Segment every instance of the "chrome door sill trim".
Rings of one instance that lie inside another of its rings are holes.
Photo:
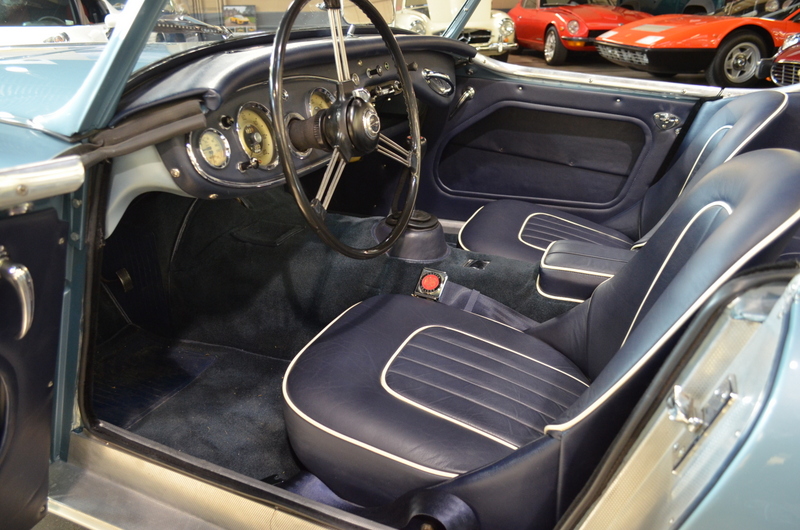
[[[266,497],[276,498],[271,501],[234,490],[145,458],[85,432],[71,435],[68,461],[51,463],[48,508],[53,514],[91,529],[106,530],[149,530],[153,528],[191,528],[200,530],[226,528],[285,528],[314,529],[336,527],[382,529],[386,527],[307,499],[256,480],[148,441],[147,446],[181,458],[191,465],[204,468],[227,479],[235,480],[247,488],[264,491]],[[287,505],[296,504],[308,508],[309,514],[296,514],[280,507],[281,498],[285,498]],[[127,438],[138,441],[138,436],[119,430]],[[319,520],[314,520],[314,511],[319,514]]]

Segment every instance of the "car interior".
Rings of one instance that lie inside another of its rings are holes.
[[[441,528],[553,528],[583,488],[691,317],[722,283],[749,268],[791,258],[800,246],[792,239],[800,213],[799,154],[791,149],[800,99],[788,91],[765,90],[735,97],[709,97],[638,86],[604,86],[548,79],[479,56],[469,45],[436,37],[398,35],[399,52],[378,35],[360,35],[348,42],[345,82],[324,33],[279,46],[260,36],[199,48],[145,69],[132,76],[107,135],[152,130],[155,143],[97,166],[96,193],[104,205],[98,211],[82,404],[96,431],[131,436],[337,508],[398,528],[420,520]],[[347,124],[351,142],[331,147]],[[170,125],[186,125],[188,131],[162,137]],[[383,246],[391,250],[373,256],[359,250]]]

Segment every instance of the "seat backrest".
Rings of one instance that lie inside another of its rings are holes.
[[[562,501],[559,514],[577,494],[637,403],[682,328],[699,308],[721,285],[746,266],[772,261],[793,233],[800,220],[800,152],[772,149],[741,155],[712,171],[700,182],[682,195],[650,241],[612,278],[600,285],[591,298],[563,315],[534,328],[531,333],[571,358],[592,381],[588,389],[559,417],[544,429],[547,435],[560,440],[559,497]],[[769,167],[769,178],[764,178],[764,167]]]
[[[740,153],[753,138],[779,116],[788,104],[788,97],[785,93],[769,90],[763,90],[728,100],[706,103],[694,121],[673,164],[660,180],[648,189],[641,203],[639,226],[639,236],[646,240],[680,195],[697,183],[711,170]]]
[[[673,333],[714,290],[746,264],[773,260],[793,233],[792,227],[800,216],[800,152],[772,148],[739,156],[716,169],[690,190],[683,194],[652,239],[612,278],[600,285],[590,299],[569,312],[534,329],[532,333],[568,356],[594,381],[592,386],[605,388],[637,364],[646,353],[667,334]],[[765,166],[771,171],[768,179],[763,176]]]

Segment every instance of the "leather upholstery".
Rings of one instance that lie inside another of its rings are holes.
[[[540,293],[547,297],[578,302],[586,301],[601,283],[612,277],[623,268],[636,252],[634,251],[590,243],[568,240],[561,240],[551,243],[541,261],[537,287]]]
[[[529,262],[538,262],[549,244],[557,240],[572,240],[589,242],[616,248],[628,249],[634,244],[631,239],[620,232],[555,209],[514,200],[502,200],[488,204],[478,211],[462,229],[459,235],[459,242],[462,247],[472,251],[497,255]]]
[[[456,308],[406,296],[379,296],[361,303],[339,317],[295,358],[284,379],[285,410],[290,441],[302,463],[341,497],[369,506],[389,502],[417,487],[457,495],[473,508],[483,528],[513,528],[551,525],[584,484],[630,412],[680,330],[696,310],[725,281],[746,265],[772,261],[800,220],[800,152],[771,150],[745,154],[717,169],[681,197],[657,233],[613,278],[603,283],[586,303],[525,333]],[[770,167],[770,179],[762,179],[759,168]]]
[[[545,250],[551,242],[564,239],[586,241],[617,248],[632,248],[634,240],[642,237],[646,240],[679,196],[698,182],[711,170],[736,155],[786,107],[787,95],[774,91],[762,91],[708,105],[712,109],[698,115],[675,161],[661,179],[649,188],[642,200],[634,207],[639,210],[637,216],[621,214],[620,219],[638,219],[638,225],[611,227],[619,224],[617,219],[611,219],[604,224],[596,223],[560,211],[556,208],[517,201],[503,200],[488,204],[480,210],[463,226],[459,236],[462,246],[469,250],[535,262],[540,260]]]

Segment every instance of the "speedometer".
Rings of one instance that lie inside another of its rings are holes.
[[[242,147],[250,159],[258,161],[258,167],[262,169],[273,169],[278,162],[269,114],[267,110],[263,105],[251,102],[242,106],[239,111],[236,122],[237,134]]]
[[[307,109],[309,117],[313,116],[320,111],[331,107],[335,99],[331,92],[324,88],[316,88],[309,93],[307,100]]]
[[[226,167],[230,159],[230,146],[224,135],[216,129],[210,128],[202,132],[198,141],[198,148],[203,159],[211,166],[218,169]]]

